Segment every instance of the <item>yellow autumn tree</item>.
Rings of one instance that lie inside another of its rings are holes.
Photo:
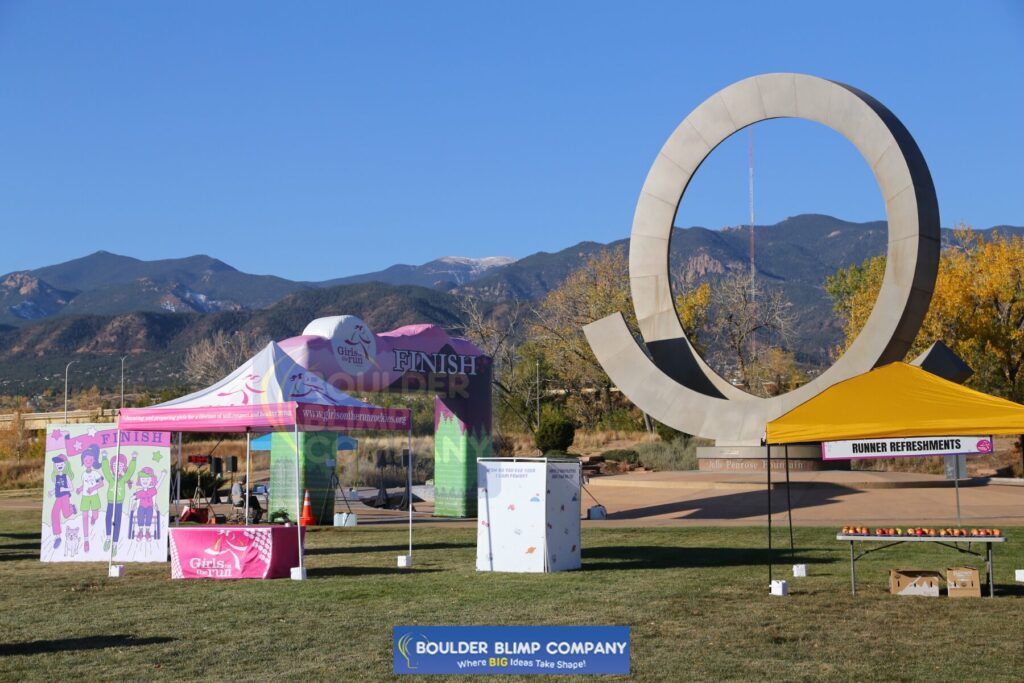
[[[704,281],[695,287],[681,288],[677,285],[677,289],[683,289],[675,295],[675,306],[682,326],[691,344],[700,353],[704,354],[704,335],[708,326],[708,318],[712,294],[710,285]]]
[[[583,326],[613,313],[621,312],[634,336],[640,338],[630,292],[627,257],[622,248],[601,251],[590,257],[558,287],[550,292],[535,310],[521,353],[530,363],[527,374],[532,377],[534,363],[539,362],[547,389],[565,396],[565,401],[581,424],[596,424],[612,406],[610,394],[612,383],[592,352],[582,330]],[[711,291],[707,283],[691,288],[677,287],[676,305],[683,325],[695,346],[699,344],[697,332],[706,326]]]
[[[620,248],[600,252],[590,257],[558,287],[550,292],[534,311],[533,320],[527,329],[526,356],[540,360],[547,389],[561,394],[580,422],[586,424],[596,422],[609,406],[610,381],[590,349],[582,330],[582,326],[616,312],[622,312],[630,329],[636,333],[637,325],[629,294],[628,270],[624,251]]]
[[[1024,398],[1024,238],[995,232],[984,236],[961,224],[954,232],[951,242],[942,252],[935,290],[929,311],[908,357],[912,357],[936,341],[943,341],[976,372],[966,384],[979,390],[1017,400]],[[842,270],[827,280],[826,289],[833,299],[834,309],[843,322],[844,340],[836,352],[842,352],[850,345],[870,315],[884,275],[885,256],[867,259],[863,264]]]

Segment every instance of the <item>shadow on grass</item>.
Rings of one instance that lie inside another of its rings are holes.
[[[395,544],[393,545],[358,546],[306,548],[305,555],[357,554],[362,553],[408,551],[408,544]],[[439,542],[437,543],[414,544],[414,550],[452,549],[461,548],[475,548],[475,542],[469,543],[449,543]]]
[[[25,560],[38,560],[40,556],[38,552],[34,553],[22,553],[6,554],[0,553],[0,562],[18,561]]]
[[[0,537],[22,540],[34,540],[38,541],[41,540],[41,534],[37,532],[18,532],[16,533],[0,533]]]
[[[350,577],[377,575],[408,575],[440,572],[440,569],[412,569],[393,567],[327,567],[325,568],[308,568],[307,573],[310,578],[339,576]]]
[[[139,638],[124,634],[102,635],[56,640],[47,640],[0,644],[0,657],[7,656],[45,654],[67,651],[74,651],[143,646],[166,643],[177,640],[177,638],[164,636]]]
[[[16,544],[0,545],[0,552],[6,551],[23,550],[38,550],[41,544],[37,543],[20,543]]]
[[[1005,584],[995,583],[995,593],[996,597],[1007,596],[1024,596],[1024,585],[1016,584]],[[982,593],[984,597],[988,597],[988,587],[986,582],[982,588]]]
[[[608,519],[633,519],[688,512],[685,516],[681,514],[676,518],[699,519],[738,519],[765,515],[768,510],[768,498],[767,489],[710,496],[703,498],[629,509],[608,514]],[[793,510],[824,505],[834,502],[840,497],[857,492],[853,489],[841,486],[817,486],[808,488],[798,487],[792,490],[791,500]],[[773,516],[787,511],[787,496],[784,488],[774,488],[771,498],[771,509]]]
[[[582,552],[582,569],[587,570],[722,567],[767,565],[770,556],[767,548],[668,547],[658,546],[608,546],[606,547],[584,548]],[[788,549],[774,549],[771,555],[772,562],[780,565],[786,563],[816,564],[830,561],[802,556],[799,549],[792,555]]]

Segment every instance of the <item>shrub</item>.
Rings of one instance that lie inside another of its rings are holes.
[[[493,434],[492,449],[494,456],[499,457],[509,457],[515,455],[515,440],[510,436],[502,434]]]
[[[278,523],[287,523],[291,522],[287,511],[282,508],[271,512],[268,519],[269,523],[275,524]]]
[[[19,462],[8,460],[0,460],[0,489],[16,489],[39,488],[43,486],[43,472],[44,464],[41,459],[30,461],[26,460]]]
[[[552,412],[543,416],[540,424],[535,433],[535,444],[542,453],[546,454],[556,451],[566,452],[573,442],[575,437],[575,427],[572,421],[565,415],[557,412]]]
[[[669,442],[650,442],[638,444],[636,448],[640,462],[645,468],[661,471],[692,470],[697,469],[696,447],[703,445],[707,445],[711,443],[703,439],[682,435]]]
[[[603,416],[598,423],[598,428],[603,431],[621,431],[634,432],[642,429],[642,422],[638,416],[631,410],[624,408],[614,408]]]
[[[639,461],[639,454],[636,450],[628,449],[614,449],[601,453],[602,457],[607,461],[624,462],[634,464]]]
[[[198,485],[202,497],[210,497],[215,489],[219,489],[224,481],[222,477],[212,475],[208,470],[191,467],[186,467],[181,470],[181,499],[188,499],[193,497]],[[176,464],[172,464],[170,475],[170,487],[173,495],[177,470]]]
[[[679,437],[688,435],[660,422],[655,421],[655,430],[659,437],[663,442],[670,443]]]

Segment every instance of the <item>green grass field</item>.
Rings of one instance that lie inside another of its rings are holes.
[[[768,596],[764,528],[707,528],[587,529],[583,535],[583,571],[544,575],[479,574],[474,571],[475,533],[472,529],[424,529],[416,533],[415,569],[397,570],[394,559],[405,547],[404,529],[316,529],[309,535],[308,582],[276,581],[202,582],[170,581],[168,565],[129,565],[127,578],[107,580],[103,565],[43,565],[38,560],[38,512],[5,512],[0,523],[0,679],[130,680],[157,679],[270,680],[293,679],[374,681],[399,678],[391,674],[391,626],[406,624],[624,624],[632,626],[632,681],[730,680],[1019,680],[1024,666],[1024,589],[1012,582],[1014,568],[1024,567],[1023,529],[1007,529],[1010,542],[996,548],[997,599],[906,598],[887,595],[888,568],[897,566],[936,569],[965,561],[955,553],[925,544],[909,544],[871,555],[858,563],[859,595],[849,593],[848,546],[834,541],[834,529],[796,529],[797,561],[808,563],[809,578],[790,580],[793,593],[788,599]]]

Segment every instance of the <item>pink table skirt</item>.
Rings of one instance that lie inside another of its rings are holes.
[[[229,579],[252,578],[259,579],[286,578],[290,576],[290,568],[298,566],[298,530],[302,527],[266,526],[203,526],[171,527],[169,531],[172,579]]]

